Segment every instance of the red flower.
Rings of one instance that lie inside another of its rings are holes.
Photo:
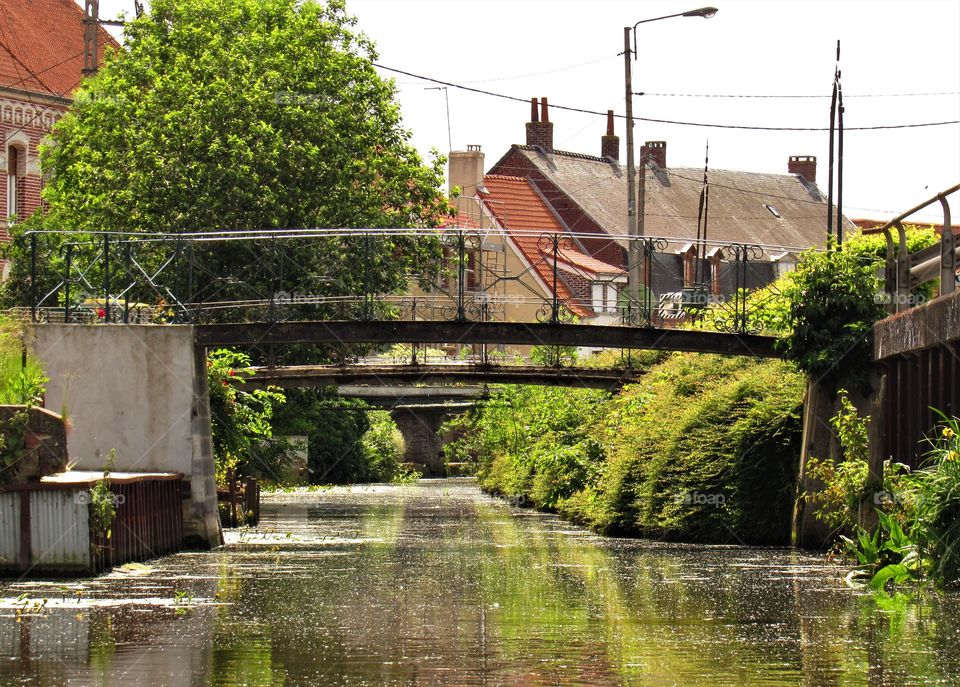
[[[222,380],[222,385],[226,387],[229,386],[228,382],[226,380]]]
[[[232,377],[233,376],[235,376],[235,371],[231,369],[231,370],[228,371],[228,375]]]

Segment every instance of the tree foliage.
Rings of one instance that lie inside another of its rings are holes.
[[[872,358],[872,324],[884,316],[881,282],[877,274],[879,265],[877,260],[863,256],[849,249],[805,253],[783,291],[789,304],[788,322],[791,333],[780,341],[784,355],[810,376],[826,384],[846,383],[865,385]]]
[[[72,109],[54,128],[51,143],[42,150],[47,212],[26,227],[81,231],[186,232],[209,230],[257,230],[299,227],[389,227],[434,226],[447,209],[438,192],[442,179],[442,158],[423,164],[402,125],[393,82],[380,77],[374,69],[375,46],[356,29],[341,0],[321,4],[315,0],[155,0],[147,14],[126,24],[124,47],[108,56],[104,67],[77,91]],[[407,273],[437,256],[434,243],[395,237],[367,246],[354,241],[300,242],[287,257],[285,291],[358,293],[365,285],[377,293],[403,288]],[[271,262],[276,246],[250,243],[206,247],[194,257],[217,277],[216,283],[198,270],[196,289],[223,297],[236,294],[224,284],[262,279],[265,291],[273,284],[261,268]],[[355,269],[361,252],[371,271]]]

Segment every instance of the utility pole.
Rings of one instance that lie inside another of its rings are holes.
[[[85,0],[85,12],[83,21],[84,33],[84,58],[83,75],[89,76],[95,73],[98,67],[98,44],[99,6],[99,0]]]
[[[639,21],[631,27],[624,27],[624,75],[626,118],[627,192],[627,220],[626,225],[628,245],[628,297],[635,303],[639,303],[641,290],[639,285],[646,280],[640,260],[639,240],[645,235],[642,216],[644,199],[637,203],[637,172],[635,164],[634,143],[633,94],[631,60],[638,60],[637,38],[636,34],[638,25],[678,17],[698,17],[708,19],[716,15],[718,9],[710,6],[697,9]],[[645,173],[645,163],[641,159],[640,174],[643,179]]]
[[[85,77],[95,74],[99,66],[99,49],[98,42],[100,25],[124,26],[125,22],[117,20],[99,20],[99,0],[85,0],[85,8],[83,21],[84,35],[84,48],[83,52],[84,60],[83,73]],[[143,14],[144,8],[143,4],[137,0],[133,0],[137,19]]]

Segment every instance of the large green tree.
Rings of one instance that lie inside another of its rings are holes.
[[[445,210],[438,191],[442,178],[442,158],[425,165],[409,142],[409,133],[403,128],[392,81],[380,78],[373,65],[375,47],[355,26],[339,0],[154,0],[150,12],[126,26],[124,47],[108,57],[103,68],[77,91],[71,112],[58,123],[42,155],[47,211],[23,226],[81,231],[176,232],[322,227],[401,227],[433,225]],[[383,292],[402,288],[405,274],[420,268],[437,254],[431,243],[395,238],[366,243],[361,240],[297,241],[284,247],[284,281],[275,268],[280,247],[266,242],[206,246],[192,256],[203,266],[192,274],[194,293],[201,298],[249,298],[251,284],[266,293],[275,288],[313,294]]]

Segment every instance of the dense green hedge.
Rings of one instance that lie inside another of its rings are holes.
[[[625,388],[614,396],[597,391],[508,386],[485,406],[461,420],[468,433],[448,449],[451,457],[473,459],[482,488],[545,510],[551,510],[603,532],[702,542],[787,544],[800,442],[803,377],[787,362],[677,353],[651,365],[641,382]]]

